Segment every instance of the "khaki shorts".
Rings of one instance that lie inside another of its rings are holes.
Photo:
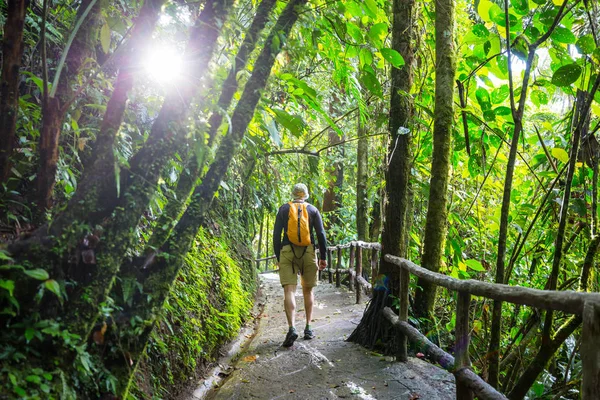
[[[317,261],[314,246],[302,247],[291,244],[283,246],[280,253],[279,273],[280,281],[282,286],[298,284],[298,274],[300,274],[302,287],[308,288],[317,286],[318,282],[317,276],[318,270]]]

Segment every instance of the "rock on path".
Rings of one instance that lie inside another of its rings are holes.
[[[421,360],[412,358],[406,363],[395,362],[389,357],[384,357],[346,340],[360,320],[365,304],[356,305],[354,294],[344,287],[340,288],[322,281],[315,291],[315,303],[312,327],[317,336],[312,340],[303,340],[301,336],[290,349],[282,348],[281,344],[287,331],[287,324],[283,307],[283,292],[276,273],[262,275],[261,291],[265,305],[259,319],[254,337],[237,358],[237,362],[222,368],[221,374],[229,376],[221,386],[207,393],[201,386],[189,400],[202,398],[213,399],[361,399],[435,400],[455,399],[454,377],[449,373]],[[299,286],[296,295],[297,310],[296,327],[301,335],[305,322],[304,308],[301,290]]]

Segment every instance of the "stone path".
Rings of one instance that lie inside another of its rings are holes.
[[[422,360],[412,358],[406,363],[395,362],[389,357],[384,357],[355,344],[345,341],[360,320],[365,304],[355,305],[355,295],[344,287],[338,288],[327,283],[321,283],[315,290],[315,307],[312,325],[317,337],[307,342],[301,338],[289,349],[281,347],[287,328],[283,304],[283,293],[276,273],[262,275],[261,299],[264,303],[264,309],[258,320],[254,335],[244,332],[241,338],[247,342],[239,353],[222,362],[215,375],[227,378],[216,387],[215,380],[207,379],[188,400],[201,399],[387,399],[409,400],[424,399],[430,400],[455,399],[454,376]],[[301,332],[304,326],[304,311],[301,288],[296,294],[297,306],[297,329]]]

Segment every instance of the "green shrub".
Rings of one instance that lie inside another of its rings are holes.
[[[185,265],[173,286],[170,297],[165,305],[164,314],[147,347],[147,356],[144,365],[140,366],[136,379],[136,397],[164,398],[179,390],[189,377],[194,377],[200,363],[214,361],[219,346],[236,335],[243,323],[248,317],[251,308],[255,284],[248,284],[255,281],[255,272],[250,261],[245,260],[225,243],[224,239],[215,237],[203,229],[198,235],[195,248],[188,254]]]

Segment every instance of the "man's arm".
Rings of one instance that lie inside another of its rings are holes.
[[[316,212],[315,213],[314,223],[313,227],[314,227],[318,242],[320,255],[321,260],[327,260],[327,242],[324,228],[321,216],[319,212],[315,207]]]
[[[273,247],[278,263],[280,259],[281,241],[282,231],[284,226],[281,208],[278,211],[275,221],[273,233]]]

